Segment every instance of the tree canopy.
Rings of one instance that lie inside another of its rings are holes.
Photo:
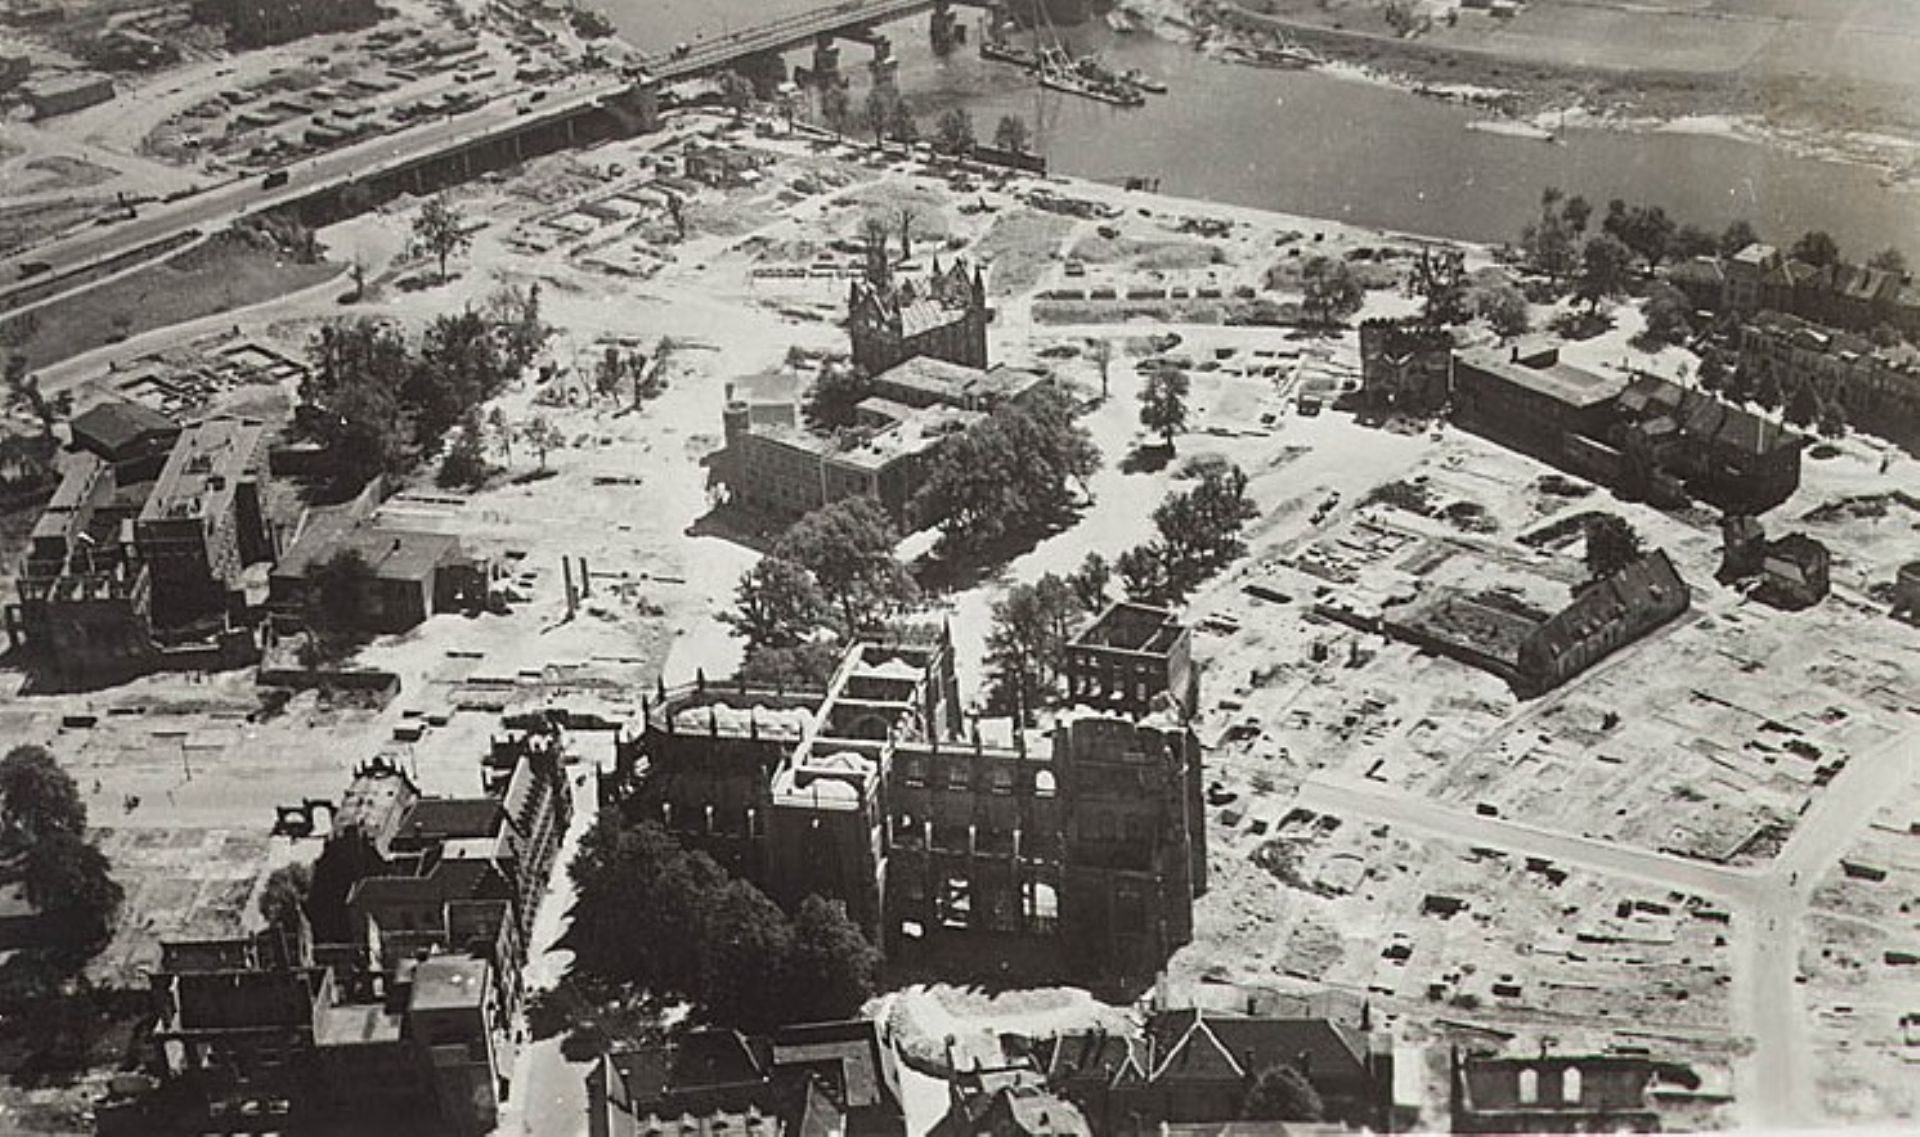
[[[1009,114],[1002,116],[996,124],[994,136],[994,146],[998,149],[1013,153],[1026,153],[1031,142],[1031,132],[1025,120],[1021,116]]]
[[[1071,585],[1051,572],[1032,584],[1017,584],[994,604],[985,657],[993,679],[988,705],[1003,713],[1018,711],[1025,724],[1031,724],[1033,714],[1056,696],[1064,672],[1066,646],[1084,612]]]
[[[806,395],[803,410],[810,425],[821,430],[830,430],[852,426],[856,422],[856,405],[872,393],[872,382],[858,368],[842,363],[828,363],[821,368]]]
[[[1830,266],[1839,262],[1841,254],[1837,243],[1831,235],[1821,230],[1812,230],[1803,234],[1791,248],[1790,257],[1820,267]]]
[[[470,247],[472,240],[463,217],[443,195],[427,199],[413,222],[413,236],[418,247],[438,262],[440,280],[447,280],[447,263],[450,257]]]
[[[1588,240],[1583,250],[1580,273],[1576,288],[1576,293],[1596,311],[1601,301],[1619,293],[1626,287],[1633,252],[1616,237],[1604,233]]]
[[[269,927],[292,929],[297,927],[302,917],[308,891],[312,885],[313,866],[306,862],[295,862],[278,868],[271,873],[264,884],[257,903],[259,913]]]
[[[1596,580],[1607,579],[1640,557],[1642,550],[1642,543],[1638,533],[1625,519],[1613,514],[1600,514],[1588,520],[1584,530],[1585,542],[1585,558],[1590,578]]]
[[[0,838],[9,849],[23,848],[57,833],[79,835],[85,832],[88,812],[72,778],[43,746],[24,744],[13,747],[0,762]]]
[[[942,113],[937,122],[934,144],[941,152],[960,157],[970,156],[978,144],[972,116],[962,107],[954,107]]]
[[[1294,1065],[1283,1062],[1264,1068],[1256,1074],[1246,1090],[1240,1114],[1242,1120],[1316,1122],[1325,1119],[1324,1103],[1309,1079]]]
[[[914,582],[893,554],[900,537],[892,522],[876,503],[865,497],[851,497],[814,510],[790,527],[775,545],[772,555],[808,570],[837,620],[840,633],[851,636],[876,626],[919,597]]]
[[[1359,310],[1364,300],[1364,290],[1352,267],[1345,261],[1322,256],[1309,261],[1303,271],[1305,286],[1302,303],[1303,311],[1311,322],[1323,326],[1328,326],[1341,322]]]
[[[1002,404],[985,420],[946,440],[933,454],[927,478],[914,503],[921,516],[941,519],[941,549],[948,554],[1012,536],[1035,536],[1064,521],[1074,509],[1073,486],[1083,484],[1099,467],[1099,454],[1087,431],[1077,422],[1069,396],[1053,387],[1031,391],[1021,403]]]
[[[1174,436],[1187,428],[1188,413],[1186,400],[1190,390],[1190,381],[1185,372],[1170,368],[1160,368],[1149,372],[1140,393],[1139,421],[1143,427],[1159,435],[1168,451],[1172,449]]]
[[[587,834],[570,869],[578,894],[571,940],[579,969],[601,979],[693,1001],[704,1018],[750,1031],[785,1023],[851,1017],[874,991],[879,955],[839,902],[808,896],[791,919],[751,883],[733,877],[702,852],[689,852],[655,822],[626,825],[616,816],[606,813]]]
[[[810,571],[798,563],[769,554],[744,573],[735,588],[735,607],[721,616],[752,648],[792,648],[807,640],[822,623],[827,611],[826,599]]]

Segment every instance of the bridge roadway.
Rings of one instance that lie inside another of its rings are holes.
[[[955,6],[967,6],[991,9],[997,6],[992,0],[848,0],[839,4],[769,22],[691,45],[686,54],[660,53],[646,59],[642,65],[656,77],[668,81],[694,76],[758,55],[783,52],[815,42],[822,35],[848,36],[869,30],[873,26],[931,11],[945,2]]]
[[[268,189],[259,175],[249,175],[174,202],[144,205],[135,217],[94,226],[0,258],[0,314],[21,310],[90,286],[94,279],[60,281],[98,266],[126,267],[169,240],[196,232],[212,232],[253,214],[306,201],[355,183],[388,176],[495,143],[504,143],[589,113],[634,84],[628,79],[593,80],[577,78],[546,86],[541,103],[528,108],[529,88],[502,96],[477,109],[370,138],[286,166],[287,182]],[[934,9],[941,0],[848,0],[835,6],[769,22],[706,41],[677,56],[670,51],[644,61],[642,82],[668,82],[694,77],[751,57],[792,49],[832,33],[850,35]],[[22,266],[35,263],[50,266],[35,277],[22,278]],[[991,8],[989,0],[952,0]]]

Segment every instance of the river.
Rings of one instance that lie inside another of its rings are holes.
[[[1107,181],[1135,175],[1159,179],[1162,192],[1411,232],[1490,242],[1511,239],[1537,210],[1541,189],[1552,184],[1602,206],[1611,198],[1662,205],[1672,217],[1714,229],[1739,216],[1783,244],[1810,228],[1826,228],[1849,255],[1861,258],[1891,244],[1920,256],[1920,193],[1885,188],[1871,169],[1730,138],[1673,132],[1567,128],[1561,144],[1469,130],[1486,113],[1364,82],[1313,72],[1284,72],[1226,64],[1144,33],[1117,35],[1098,22],[1064,32],[1076,50],[1098,50],[1114,66],[1133,67],[1166,80],[1172,91],[1130,111],[1039,89],[1013,68],[978,59],[973,39],[944,61],[928,50],[925,16],[884,27],[901,59],[900,86],[926,132],[939,112],[956,104],[970,110],[984,138],[1003,113],[1026,118],[1055,172]],[[629,41],[650,52],[817,6],[812,0],[595,0]],[[849,42],[840,48],[857,109],[866,84],[867,47]],[[806,66],[803,50],[788,60]]]

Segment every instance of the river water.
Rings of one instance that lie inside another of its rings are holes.
[[[1857,259],[1891,244],[1920,256],[1920,193],[1883,187],[1875,171],[1733,139],[1690,134],[1567,128],[1561,144],[1469,130],[1486,113],[1328,74],[1268,70],[1228,64],[1146,34],[1117,35],[1098,22],[1062,32],[1077,50],[1099,50],[1111,65],[1136,68],[1166,80],[1172,92],[1132,111],[1038,89],[1027,75],[978,58],[972,41],[942,61],[927,48],[926,18],[886,26],[901,62],[900,85],[926,132],[939,112],[956,104],[970,109],[983,138],[1002,114],[1019,114],[1035,127],[1038,145],[1058,173],[1113,181],[1133,175],[1157,178],[1166,193],[1472,241],[1515,239],[1549,184],[1602,205],[1612,197],[1661,205],[1675,218],[1715,229],[1740,216],[1783,244],[1808,228],[1826,228]],[[653,51],[819,6],[816,0],[594,0],[636,46]],[[848,42],[840,50],[857,109],[864,94],[868,48]],[[809,53],[799,50],[788,61],[805,67]]]

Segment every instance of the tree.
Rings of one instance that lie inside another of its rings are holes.
[[[821,368],[808,392],[803,408],[807,421],[817,429],[830,430],[852,426],[857,418],[857,404],[872,394],[872,383],[858,368],[843,364],[830,363]]]
[[[540,469],[546,471],[549,452],[554,449],[565,445],[565,435],[544,416],[537,416],[521,428],[522,439],[535,450]]]
[[[416,442],[423,449],[431,448],[470,413],[503,390],[514,371],[489,321],[477,312],[468,309],[435,317],[426,329],[401,394],[412,413]]]
[[[1247,476],[1236,466],[1224,463],[1208,468],[1194,488],[1168,497],[1154,512],[1167,594],[1182,597],[1246,550],[1240,535],[1245,523],[1258,513],[1246,494]]]
[[[1727,366],[1719,350],[1709,347],[1702,352],[1696,376],[1699,387],[1709,391],[1719,391],[1727,384]]]
[[[1009,153],[1022,154],[1027,153],[1031,140],[1031,132],[1026,122],[1021,116],[1009,114],[1001,117],[995,127],[994,140],[995,148]]]
[[[541,289],[537,282],[524,289],[508,284],[492,293],[488,301],[488,313],[501,340],[506,363],[507,378],[516,377],[532,364],[555,329],[541,318]]]
[[[1747,247],[1758,242],[1758,235],[1751,223],[1744,219],[1737,219],[1728,225],[1719,238],[1719,252],[1722,257],[1732,257]]]
[[[304,910],[307,894],[312,885],[313,871],[312,864],[305,862],[295,862],[276,869],[266,880],[257,903],[259,913],[270,928],[297,928]]]
[[[1109,396],[1110,373],[1114,352],[1114,347],[1112,341],[1103,337],[1089,340],[1088,347],[1088,355],[1098,368],[1101,384],[1101,397],[1104,402]]]
[[[1321,326],[1329,326],[1344,320],[1360,309],[1364,299],[1363,289],[1351,266],[1344,261],[1322,256],[1311,259],[1303,271],[1305,286],[1302,307],[1309,320]]]
[[[893,140],[910,147],[918,142],[920,136],[918,126],[903,99],[895,97],[889,106],[887,122],[887,135]]]
[[[1546,275],[1555,288],[1575,267],[1575,243],[1584,230],[1591,211],[1584,199],[1577,197],[1563,204],[1563,196],[1559,188],[1550,186],[1542,191],[1540,217],[1523,229],[1521,242],[1534,268]]]
[[[1845,437],[1848,429],[1848,422],[1844,406],[1836,399],[1829,399],[1822,402],[1818,417],[1818,431],[1823,438],[1838,439]]]
[[[778,1023],[784,990],[782,970],[793,954],[792,930],[780,908],[750,883],[735,878],[706,899],[699,926],[700,950],[697,997],[705,1013],[715,1019],[749,1029],[767,1028]]]
[[[1515,286],[1503,283],[1479,290],[1474,297],[1475,314],[1487,321],[1494,331],[1505,339],[1525,334],[1530,325],[1530,307],[1524,294]]]
[[[1423,248],[1413,266],[1413,285],[1415,294],[1423,298],[1423,320],[1429,327],[1440,327],[1464,322],[1467,312],[1467,298],[1464,253],[1456,249],[1439,249]]]
[[[735,590],[735,609],[721,618],[752,647],[792,648],[809,638],[823,620],[827,603],[811,573],[801,565],[775,556],[766,556],[741,576]]]
[[[865,1002],[875,993],[881,964],[881,955],[847,914],[844,903],[809,894],[802,902],[792,922],[791,944],[783,978],[788,995],[785,1008],[787,1021],[808,1022],[837,1021],[855,1018]]]
[[[958,157],[965,157],[972,154],[977,145],[974,123],[971,116],[963,107],[953,107],[942,114],[937,122],[934,145],[939,151]]]
[[[1589,303],[1590,310],[1596,310],[1601,301],[1623,290],[1626,285],[1632,256],[1631,250],[1616,237],[1604,233],[1588,240],[1583,251],[1580,275],[1576,287],[1577,294]]]
[[[486,480],[489,470],[485,457],[484,426],[477,409],[471,409],[464,420],[442,460],[435,482],[442,488],[472,488],[480,485]]]
[[[1820,411],[1820,398],[1811,383],[1803,380],[1795,388],[1784,409],[1784,415],[1787,421],[1795,426],[1806,427],[1812,424],[1818,418]]]
[[[73,780],[45,748],[25,743],[12,748],[0,762],[0,850],[11,853],[55,834],[83,835],[86,828],[86,807]]]
[[[310,571],[308,584],[307,625],[323,658],[337,658],[358,642],[364,597],[374,578],[373,568],[357,548],[342,548]]]
[[[1599,514],[1587,520],[1584,530],[1586,564],[1590,578],[1597,581],[1609,578],[1638,559],[1642,552],[1642,543],[1638,534],[1626,520],[1614,514]]]
[[[1692,223],[1686,223],[1679,226],[1673,236],[1669,251],[1670,255],[1677,260],[1714,256],[1718,250],[1718,238],[1710,232]]]
[[[1032,724],[1035,712],[1057,691],[1058,680],[1064,670],[1066,645],[1080,608],[1072,589],[1057,575],[1047,574],[1033,584],[1018,584],[992,606],[992,624],[986,640],[986,661],[995,684],[988,702],[996,709],[1017,714],[1023,726]]]
[[[1868,262],[1869,267],[1881,270],[1897,276],[1904,276],[1908,270],[1908,262],[1903,252],[1896,247],[1888,247],[1873,255]]]
[[[512,459],[512,442],[514,435],[514,429],[501,408],[495,407],[490,412],[487,419],[487,427],[493,435],[502,452],[503,460],[510,463]]]
[[[1031,392],[1020,404],[1003,404],[970,430],[949,437],[933,454],[927,479],[914,501],[916,515],[941,519],[943,552],[971,548],[1012,535],[1035,535],[1067,519],[1074,507],[1073,484],[1082,486],[1099,467],[1099,454],[1086,430],[1076,420],[1071,399],[1057,388],[1044,387]]]
[[[1818,267],[1825,267],[1838,263],[1841,255],[1836,241],[1825,231],[1813,230],[1804,233],[1792,247],[1790,257]]]
[[[837,135],[844,135],[852,121],[852,110],[850,97],[845,87],[838,83],[832,83],[822,90],[820,100],[822,118],[830,129]]]
[[[80,834],[62,830],[51,832],[35,840],[25,851],[20,876],[30,903],[41,910],[66,912],[76,920],[77,942],[74,946],[94,946],[109,936],[125,893],[111,877],[109,860],[97,847]]]
[[[413,226],[413,237],[419,247],[438,261],[440,281],[448,280],[447,261],[451,256],[468,248],[472,239],[459,212],[442,195],[427,199],[416,217]]]
[[[1650,346],[1658,347],[1683,342],[1692,332],[1691,320],[1692,306],[1686,295],[1671,285],[1660,283],[1653,286],[1644,305],[1645,329],[1644,338]]]
[[[869,90],[862,107],[862,119],[869,131],[873,134],[875,146],[879,146],[885,139],[892,117],[894,104],[898,101],[898,95],[881,86],[876,86]]]
[[[1310,1080],[1294,1065],[1283,1062],[1259,1070],[1249,1085],[1242,1103],[1240,1115],[1243,1120],[1317,1122],[1324,1119],[1324,1104]]]
[[[1115,561],[1115,569],[1121,579],[1123,590],[1128,599],[1138,602],[1152,604],[1164,603],[1169,599],[1167,566],[1163,548],[1156,543],[1150,542],[1124,551]]]
[[[1190,388],[1190,381],[1184,372],[1171,368],[1163,367],[1150,372],[1140,394],[1139,421],[1143,427],[1160,435],[1167,450],[1172,450],[1174,436],[1187,428],[1187,398]]]
[[[919,596],[913,581],[893,555],[900,538],[892,522],[874,501],[864,496],[844,499],[812,511],[789,528],[774,547],[773,555],[801,566],[811,573],[820,591],[839,619],[839,631],[850,637],[873,627]]]
[[[1617,239],[1645,261],[1650,274],[1666,256],[1675,234],[1675,225],[1660,206],[1636,206],[1630,209],[1618,198],[1609,203],[1608,213],[1603,223],[1603,231]]]
[[[1112,570],[1105,558],[1097,552],[1089,552],[1080,565],[1066,580],[1083,609],[1089,613],[1097,613],[1104,610],[1109,604],[1108,590],[1112,576]]]
[[[412,412],[402,402],[402,390],[410,381],[413,365],[406,342],[393,327],[364,318],[327,324],[316,335],[309,352],[312,365],[300,384],[300,395],[307,408],[298,421],[301,432],[327,445],[337,489],[357,490],[374,476],[408,470],[415,458]]]
[[[913,207],[904,205],[898,209],[896,216],[903,262],[912,258],[911,240],[914,228],[919,222],[919,214]]]
[[[719,78],[720,93],[723,104],[730,110],[736,122],[741,120],[752,107],[755,95],[755,90],[750,80],[736,70],[729,69],[723,72]]]

